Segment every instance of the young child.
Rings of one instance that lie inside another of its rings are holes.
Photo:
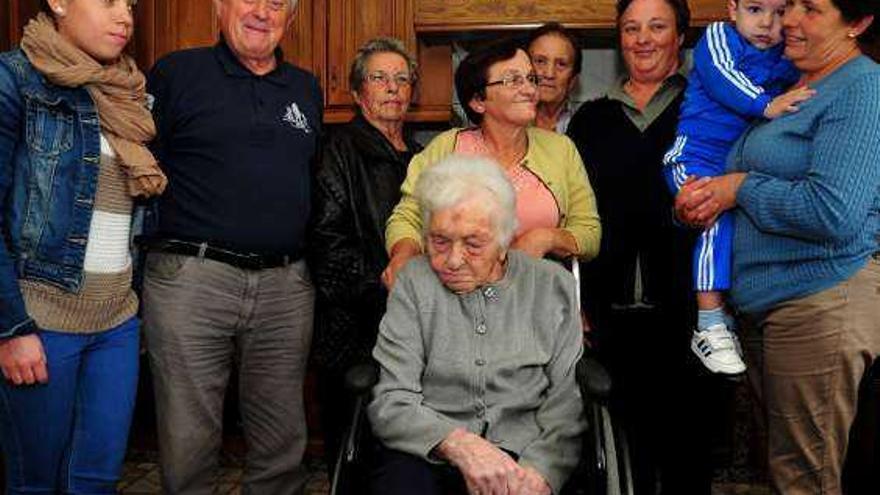
[[[797,81],[799,73],[783,56],[781,18],[786,0],[729,0],[728,9],[732,23],[719,22],[709,25],[705,34],[694,49],[694,63],[681,112],[676,141],[664,157],[664,173],[673,193],[677,193],[688,177],[718,176],[724,173],[726,156],[732,145],[754,118],[773,118],[797,110],[797,104],[811,96],[813,91],[804,87],[782,94],[786,88]],[[738,374],[745,370],[738,341],[732,332],[733,320],[724,310],[722,291],[729,289],[733,227],[731,214],[725,213],[699,237],[694,254],[693,272],[699,312],[697,328],[692,337],[691,348],[709,370],[715,373]]]

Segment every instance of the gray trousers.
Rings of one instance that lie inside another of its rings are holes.
[[[243,494],[301,494],[307,477],[301,463],[307,439],[303,403],[303,384],[312,331],[314,291],[303,260],[287,267],[250,271],[207,259],[163,253],[151,253],[147,256],[143,300],[143,321],[154,382],[163,488],[166,494],[207,494],[213,491],[222,439],[223,398],[230,372],[238,363],[240,406],[247,449],[242,489]]]
[[[763,419],[766,430],[767,456],[771,481],[776,492],[788,495],[840,495],[842,469],[847,449],[849,431],[856,414],[859,385],[867,370],[880,352],[880,262],[871,258],[864,268],[847,280],[825,291],[777,305],[759,322],[747,321],[745,347],[749,360],[749,379],[759,403],[763,408]]]

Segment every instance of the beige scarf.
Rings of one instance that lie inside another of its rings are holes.
[[[21,47],[34,67],[54,84],[65,87],[85,87],[96,104],[102,130],[109,143],[119,157],[119,161],[128,178],[129,191],[132,196],[151,196],[161,194],[167,183],[167,179],[160,169],[155,159],[145,145],[156,135],[155,125],[146,104],[145,79],[130,57],[123,55],[112,65],[103,65],[75,46],[58,33],[52,20],[45,13],[39,13],[24,29]]]

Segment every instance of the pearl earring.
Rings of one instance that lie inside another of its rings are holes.
[[[856,33],[852,32],[851,32],[846,35],[850,38],[856,38]]]

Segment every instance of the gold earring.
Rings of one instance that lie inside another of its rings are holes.
[[[856,33],[852,32],[849,32],[847,35],[847,36],[852,39],[857,37]]]

